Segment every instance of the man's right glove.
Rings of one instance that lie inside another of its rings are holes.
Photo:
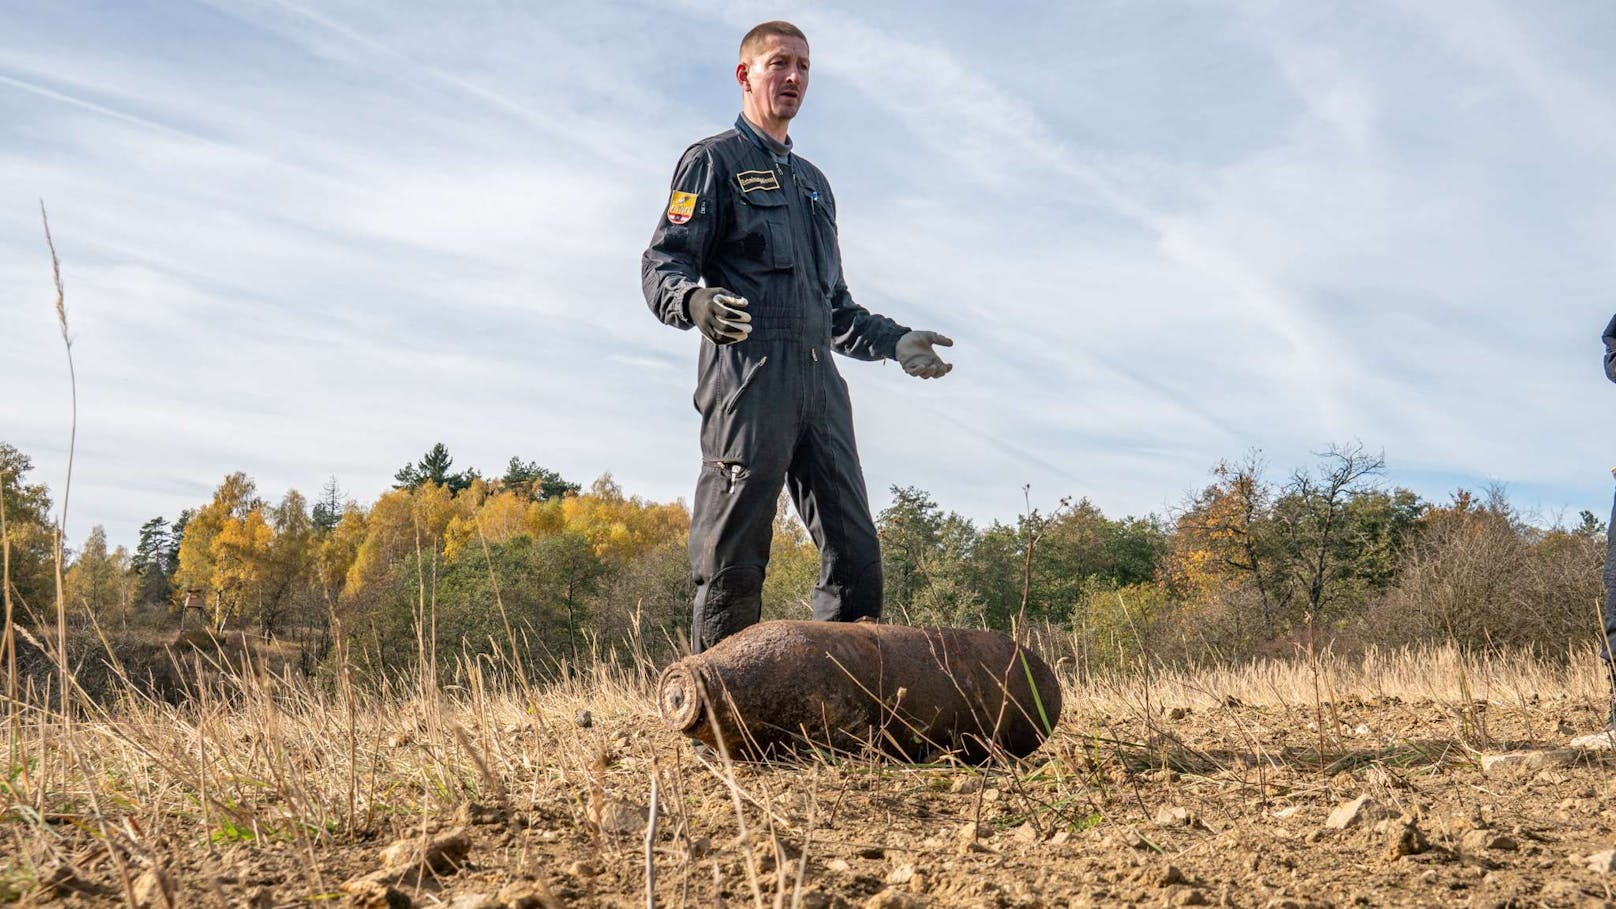
[[[746,340],[751,331],[750,316],[746,309],[749,304],[747,300],[721,287],[699,287],[688,297],[688,316],[704,337],[718,345],[726,345]]]

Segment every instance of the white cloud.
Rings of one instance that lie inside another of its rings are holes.
[[[785,9],[814,36],[816,81],[794,137],[836,184],[849,283],[868,307],[956,337],[954,375],[920,385],[893,368],[843,361],[855,397],[865,472],[878,507],[889,484],[923,486],[944,505],[983,519],[1011,517],[1028,482],[1038,505],[1075,493],[1118,513],[1159,509],[1202,481],[1210,464],[1257,445],[1284,466],[1333,440],[1363,438],[1430,496],[1465,478],[1502,477],[1557,506],[1600,507],[1612,447],[1595,337],[1608,315],[1615,188],[1609,178],[1611,68],[1572,5],[1518,23],[1499,7],[1330,8],[1236,3],[1082,8],[986,19],[974,7],[817,5]],[[100,523],[126,543],[144,518],[196,504],[227,471],[247,470],[267,493],[316,489],[331,472],[359,499],[385,489],[395,468],[441,439],[463,465],[496,471],[515,453],[584,480],[610,469],[629,490],[664,499],[688,495],[695,473],[694,336],[659,326],[639,299],[638,260],[681,147],[733,119],[732,56],[740,32],[778,7],[726,2],[415,6],[359,0],[325,4],[222,1],[137,20],[129,11],[0,13],[0,109],[11,128],[0,144],[0,209],[0,374],[11,389],[0,436],[35,456],[40,478],[59,486],[65,450],[65,369],[54,330],[35,200],[46,197],[62,250],[80,366],[82,443],[74,526]]]

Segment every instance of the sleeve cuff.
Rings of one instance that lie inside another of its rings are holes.
[[[896,347],[901,338],[913,330],[906,326],[895,324],[883,341],[882,346],[878,351],[884,359],[896,360]]]

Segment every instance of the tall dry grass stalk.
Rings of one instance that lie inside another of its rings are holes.
[[[77,680],[68,675],[68,598],[66,592],[64,559],[68,524],[68,501],[73,491],[73,460],[79,434],[79,405],[78,374],[73,365],[73,337],[68,331],[68,309],[65,291],[61,285],[61,259],[57,255],[57,243],[50,233],[50,217],[45,210],[45,200],[39,199],[39,217],[45,232],[45,245],[50,253],[50,274],[57,290],[57,324],[61,329],[61,340],[68,356],[68,384],[71,407],[68,431],[68,474],[61,490],[61,507],[52,547],[57,599],[57,637],[53,659],[57,665],[57,709],[60,714],[61,732],[67,747],[61,763],[61,784],[66,785],[74,770],[70,755],[74,754],[73,729],[73,687]],[[36,791],[40,807],[44,807],[45,792],[50,785],[48,771],[43,764],[40,770],[43,782]]]
[[[70,441],[62,500],[54,536],[53,554],[55,575],[56,625],[56,648],[58,703],[65,734],[71,742],[73,719],[71,713],[71,683],[67,650],[67,629],[64,572],[64,547],[76,444],[77,407],[76,402],[76,373],[72,353],[72,339],[69,331],[60,263],[50,228],[45,204],[41,198],[40,205],[43,228],[51,261],[54,285],[56,290],[55,311],[66,354],[70,379]],[[64,766],[64,781],[72,768]]]
[[[0,654],[6,662],[7,775],[20,766],[21,726],[22,715],[19,702],[18,673],[16,650],[10,562],[11,541],[5,501],[5,492],[8,481],[7,471],[0,466],[0,600],[3,600],[4,614],[3,637],[0,637]]]

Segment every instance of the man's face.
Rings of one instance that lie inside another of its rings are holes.
[[[761,116],[775,120],[790,120],[797,114],[808,87],[809,71],[809,46],[800,38],[770,35],[750,58],[738,64],[736,74],[745,94],[745,102]]]

